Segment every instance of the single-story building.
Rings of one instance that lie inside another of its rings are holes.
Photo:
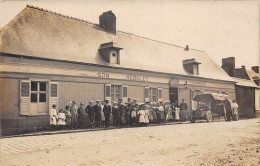
[[[250,71],[245,66],[241,66],[241,68],[235,68],[235,57],[228,57],[222,59],[222,67],[226,72],[236,83],[235,85],[236,97],[239,106],[240,116],[240,117],[247,118],[251,118],[260,117],[260,88],[259,83],[260,81],[259,66],[252,66]]]
[[[84,20],[63,15],[59,13],[28,5],[10,22],[0,30],[0,85],[0,93],[4,96],[0,98],[1,130],[3,135],[24,131],[41,129],[49,127],[49,110],[54,103],[59,110],[73,100],[78,104],[83,101],[86,106],[90,100],[103,100],[107,99],[111,102],[116,101],[121,97],[125,102],[128,97],[135,98],[140,102],[147,100],[155,102],[169,100],[173,103],[180,103],[181,99],[185,99],[190,109],[197,105],[191,100],[196,94],[212,92],[227,93],[231,99],[235,99],[235,81],[228,76],[223,69],[219,66],[203,51],[162,42],[116,30],[116,16],[111,11],[105,12],[99,17],[99,24],[90,23]],[[89,125],[86,113],[86,125]]]

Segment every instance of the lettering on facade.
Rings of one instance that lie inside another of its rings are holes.
[[[143,82],[148,82],[148,77],[147,76],[143,76],[135,75],[127,74],[126,76],[126,80],[140,81]]]
[[[103,72],[98,72],[98,78],[109,78],[109,73]]]
[[[196,81],[189,81],[188,84],[198,86],[206,86],[206,82]]]

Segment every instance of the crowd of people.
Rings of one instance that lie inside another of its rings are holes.
[[[137,99],[132,100],[129,97],[128,100],[125,104],[121,98],[118,102],[113,102],[111,106],[108,100],[103,101],[97,100],[95,106],[93,101],[89,101],[89,103],[84,109],[84,103],[80,103],[79,108],[77,108],[75,101],[72,101],[70,105],[65,106],[65,109],[60,109],[57,114],[57,110],[56,105],[53,105],[50,111],[50,124],[52,130],[59,129],[65,129],[69,130],[73,129],[82,128],[84,119],[83,115],[85,111],[87,114],[92,128],[100,127],[104,128],[110,126],[110,121],[113,121],[112,125],[115,127],[126,126],[148,126],[153,123],[158,124],[177,121],[187,121],[187,111],[188,107],[183,98],[181,103],[179,107],[178,104],[173,104],[168,101],[153,102],[146,101],[145,103],[137,103]]]

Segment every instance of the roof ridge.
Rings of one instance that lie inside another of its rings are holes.
[[[90,24],[98,26],[100,26],[102,29],[103,27],[96,23],[93,23],[86,20],[75,17],[70,16],[66,15],[56,12],[51,11],[51,10],[40,8],[36,6],[30,5],[27,4],[26,6],[30,8],[31,8],[42,11],[46,12],[59,16],[67,18],[74,20],[79,21]],[[181,48],[185,49],[185,47],[169,43],[153,39],[151,39],[151,38],[139,35],[133,33],[120,30],[117,30],[117,32],[119,32],[131,35],[142,38],[148,40],[159,43],[167,45]],[[205,52],[205,51],[197,49],[189,48],[189,50],[197,51],[201,52]]]
[[[42,11],[46,12],[59,16],[67,18],[74,20],[83,22],[94,25],[98,25],[98,24],[90,22],[86,20],[75,17],[74,17],[67,15],[56,12],[46,9],[40,8],[36,6],[30,5],[27,4],[26,6],[30,8],[31,8]]]
[[[169,43],[153,39],[152,39],[148,37],[142,36],[129,32],[118,30],[116,31],[123,33],[124,33],[138,37],[149,40],[159,43],[172,46],[181,48],[185,49],[185,47]],[[189,49],[191,50],[203,52],[204,52],[206,51],[190,48]]]

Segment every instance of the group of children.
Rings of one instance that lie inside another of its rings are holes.
[[[84,104],[81,102],[79,108],[77,108],[75,101],[72,101],[70,107],[68,104],[65,109],[60,109],[57,114],[56,105],[53,105],[53,107],[50,111],[50,123],[52,129],[72,129],[81,128],[84,120],[83,116],[85,111],[86,115],[87,114],[92,128],[99,127],[109,127],[111,120],[114,127],[124,126],[147,126],[152,123],[162,124],[161,123],[177,121],[181,120],[185,120],[185,109],[188,109],[183,107],[181,103],[181,110],[177,104],[171,104],[169,101],[156,103],[154,102],[151,103],[148,101],[144,103],[137,103],[137,99],[134,99],[132,103],[130,98],[128,98],[128,102],[124,103],[123,104],[122,99],[119,99],[119,102],[113,102],[111,107],[108,100],[100,102],[101,101],[97,100],[95,105],[93,105],[93,101],[90,101],[88,106],[84,110]]]

